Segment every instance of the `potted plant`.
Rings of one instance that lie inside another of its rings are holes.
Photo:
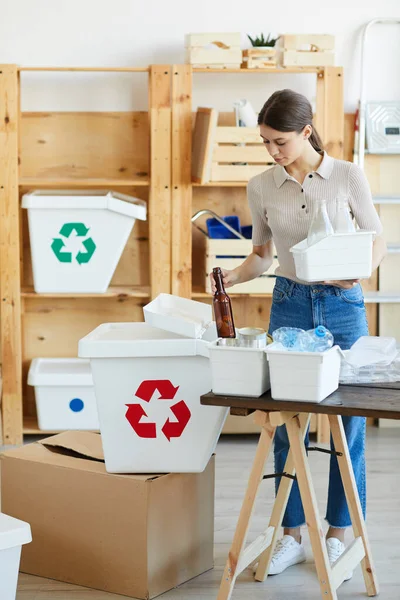
[[[263,32],[260,35],[253,38],[249,35],[247,36],[252,45],[251,49],[244,50],[243,54],[244,60],[244,66],[247,68],[266,68],[276,67],[277,63],[276,43],[280,37],[273,37],[269,33],[265,38]]]

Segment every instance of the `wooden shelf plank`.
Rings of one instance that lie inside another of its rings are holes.
[[[192,185],[194,187],[247,187],[248,182],[246,181],[213,181],[204,184],[193,182]]]
[[[84,293],[80,294],[76,293],[35,293],[32,287],[23,287],[21,293],[22,297],[27,298],[102,298],[125,297],[150,298],[150,291],[149,287],[121,286],[110,286],[105,293]]]
[[[28,177],[23,177],[19,179],[19,187],[50,187],[66,186],[71,188],[88,187],[95,187],[99,186],[108,187],[143,186],[149,186],[149,177],[130,179],[117,178],[113,179],[103,178],[62,178]]]
[[[373,196],[373,200],[374,204],[378,205],[385,204],[400,204],[400,196]]]
[[[236,294],[233,292],[229,292],[230,298],[271,298],[273,293],[250,294],[243,294],[245,293]],[[212,298],[211,294],[207,292],[197,290],[193,290],[191,295],[192,299],[203,298],[207,298],[211,300]]]
[[[375,303],[379,304],[388,303],[400,303],[400,290],[397,292],[392,292],[374,291],[366,292],[364,295],[365,303]]]
[[[63,67],[43,66],[25,66],[27,67],[20,66],[17,70],[21,72],[26,71],[35,71],[39,72],[43,71],[64,72],[133,72],[131,73],[140,72],[149,72],[149,67],[73,67],[67,66]]]
[[[39,429],[38,424],[36,417],[26,417],[26,415],[23,419],[23,435],[50,435],[60,433],[60,431],[45,431]]]
[[[324,71],[324,67],[276,67],[278,68],[258,69],[226,68],[227,69],[209,68],[194,68],[192,72],[196,73],[231,73],[264,74],[302,74],[306,73],[317,74]]]
[[[23,435],[53,435],[58,434],[63,432],[59,430],[43,430],[39,429],[38,423],[36,417],[32,417],[24,416],[23,421]]]

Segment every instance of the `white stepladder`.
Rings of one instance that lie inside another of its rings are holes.
[[[370,21],[365,25],[362,35],[361,48],[360,81],[360,93],[357,122],[355,134],[354,149],[354,162],[364,169],[365,146],[366,136],[366,122],[367,100],[367,71],[366,48],[369,32],[374,25],[400,24],[400,18],[388,18],[377,18]],[[375,153],[387,153],[384,149]],[[399,112],[400,110],[400,100],[399,102]]]

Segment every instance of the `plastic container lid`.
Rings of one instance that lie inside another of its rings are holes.
[[[372,336],[362,336],[355,342],[347,354],[346,359],[351,366],[358,368],[369,365],[377,364],[382,365],[388,365],[394,360],[398,353],[396,338],[392,337]]]
[[[28,385],[37,386],[93,386],[93,382],[90,361],[86,359],[76,358],[67,359],[59,358],[34,358],[31,363],[28,375]]]
[[[104,190],[37,190],[24,195],[22,199],[22,207],[28,209],[75,209],[105,209],[140,220],[146,220],[146,203],[142,200],[138,199],[134,197],[116,192]]]
[[[29,524],[25,522],[6,515],[4,513],[0,513],[0,550],[3,550],[29,543],[32,541],[31,529]]]
[[[80,340],[78,353],[80,357],[95,358],[153,357],[192,356],[208,356],[208,349],[209,341],[192,339],[185,337],[153,327],[146,323],[108,323],[101,325],[85,337]]]
[[[154,327],[186,337],[199,339],[203,338],[207,330],[213,326],[212,313],[212,309],[211,305],[183,298],[168,294],[160,294],[151,302],[145,306],[143,310],[146,323]]]

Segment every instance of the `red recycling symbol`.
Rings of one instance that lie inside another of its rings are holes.
[[[173,400],[180,386],[174,387],[170,380],[146,380],[141,383],[138,388],[135,395],[138,398],[148,403],[157,389],[160,394],[158,400]],[[181,436],[189,421],[191,416],[190,410],[183,399],[170,407],[172,412],[177,420],[177,422],[171,422],[168,417],[161,430],[169,442],[173,437],[177,438]],[[140,422],[142,417],[147,417],[146,412],[140,403],[126,405],[128,409],[125,416],[133,429],[139,437],[146,438],[157,438],[156,423],[150,422]]]

